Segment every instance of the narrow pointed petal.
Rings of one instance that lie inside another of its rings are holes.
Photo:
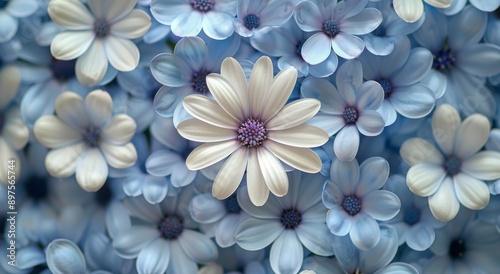
[[[273,68],[271,59],[265,56],[258,59],[253,68],[251,73],[250,78],[248,89],[248,94],[250,110],[250,113],[255,116],[260,116],[263,104],[263,98],[265,98],[265,94],[270,86],[272,85],[273,79]]]
[[[222,63],[221,68],[221,75],[227,79],[241,98],[241,101],[245,103],[242,106],[244,110],[245,116],[248,116],[250,111],[249,107],[248,88],[247,80],[245,76],[244,72],[240,64],[234,59],[234,58],[230,57],[225,59]]]
[[[350,161],[354,159],[358,152],[359,146],[359,131],[355,125],[348,125],[341,129],[335,138],[334,143],[334,150],[335,154],[340,160],[345,161]]]
[[[274,79],[269,91],[266,93],[266,97],[264,98],[261,115],[261,119],[266,122],[273,117],[282,109],[286,102],[289,98],[292,92],[296,82],[297,76],[297,70],[292,67],[288,67],[281,71]]]
[[[268,140],[265,144],[266,148],[268,149],[277,157],[282,161],[296,169],[309,173],[316,173],[320,171],[322,164],[321,160],[318,155],[310,149],[291,146],[281,144]]]
[[[232,117],[213,100],[201,95],[191,95],[184,98],[183,105],[186,111],[194,117],[209,124],[223,128],[231,129],[235,129],[238,125],[238,121]]]
[[[180,123],[177,127],[179,134],[183,137],[189,140],[199,142],[218,142],[236,139],[237,133],[235,129],[226,129],[211,125],[197,119],[187,119]]]
[[[266,184],[259,165],[257,153],[257,149],[250,149],[247,168],[247,181],[248,193],[250,200],[253,204],[257,206],[261,206],[265,204],[268,199],[269,195],[269,189]],[[276,154],[275,152],[272,153]]]
[[[206,83],[210,91],[217,101],[222,108],[235,119],[239,121],[242,121],[246,119],[243,106],[244,102],[238,93],[233,87],[229,81],[224,77],[218,74],[211,74],[206,77]]]
[[[320,110],[321,104],[318,100],[314,99],[299,99],[285,106],[284,106],[279,113],[274,116],[266,125],[268,130],[283,130],[298,126],[310,119]]]
[[[267,135],[268,139],[269,139],[282,144],[297,147],[303,147],[307,148],[312,147],[317,147],[322,145],[327,142],[329,138],[326,132],[319,128],[304,124],[289,129],[281,130],[277,130],[269,131]]]
[[[257,154],[259,163],[262,174],[269,189],[275,196],[281,197],[287,194],[288,190],[288,179],[285,171],[282,165],[270,151],[265,148],[257,148]]]
[[[220,161],[225,158],[236,150],[241,144],[237,141],[224,141],[226,142],[208,143],[204,144],[200,146],[193,150],[187,158],[186,163],[187,167],[191,170],[199,170],[212,165]]]
[[[212,195],[218,199],[222,200],[227,198],[235,192],[240,183],[242,179],[247,166],[248,152],[247,148],[240,148],[231,154],[217,174],[212,187]]]

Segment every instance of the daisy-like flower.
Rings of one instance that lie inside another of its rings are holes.
[[[138,48],[130,39],[140,38],[149,29],[151,22],[149,15],[145,12],[134,8],[138,0],[88,0],[89,10],[80,0],[51,0],[48,6],[48,12],[52,20],[66,30],[55,36],[51,44],[51,52],[54,57],[61,60],[70,60],[78,58],[75,67],[77,79],[86,86],[93,86],[100,82],[108,69],[108,61],[114,69],[120,71],[132,71],[138,66],[140,54]]]
[[[185,110],[194,117],[179,124],[177,128],[181,136],[192,141],[205,142],[190,153],[186,161],[188,168],[192,170],[199,170],[212,165],[228,157],[215,179],[212,190],[213,196],[219,199],[225,199],[235,192],[245,172],[251,201],[256,205],[263,205],[268,198],[270,190],[276,196],[284,196],[288,191],[288,181],[285,170],[280,160],[292,167],[308,173],[318,173],[321,168],[321,159],[309,148],[320,146],[328,140],[328,135],[322,129],[303,124],[317,113],[320,107],[319,101],[315,99],[299,99],[285,106],[296,82],[297,70],[291,67],[284,69],[273,80],[273,66],[270,58],[265,56],[258,59],[253,69],[248,84],[242,68],[234,58],[227,58],[223,61],[220,74],[209,74],[206,79],[207,85],[215,101],[203,95],[190,95],[183,100]]]
[[[422,16],[424,12],[424,5],[422,0],[394,0],[393,5],[397,15],[403,20],[407,22],[412,23],[418,21]],[[452,0],[423,0],[428,4],[437,8],[448,8],[451,4]]]
[[[55,103],[55,111],[57,115],[45,115],[38,119],[34,126],[34,134],[39,142],[52,150],[47,153],[45,160],[46,169],[53,177],[67,177],[76,173],[76,179],[78,183],[84,190],[94,192],[99,190],[105,182],[108,176],[108,164],[115,168],[126,168],[132,166],[138,157],[134,145],[130,142],[136,130],[136,123],[132,118],[124,114],[112,116],[113,104],[111,96],[107,92],[100,90],[95,90],[88,94],[84,101],[78,94],[71,92],[65,92],[58,97]]]
[[[237,16],[234,20],[235,30],[238,34],[244,37],[250,37],[256,32],[264,32],[268,31],[273,27],[278,27],[282,25],[292,16],[295,5],[289,0],[277,0],[267,3],[263,1],[247,0],[240,0],[238,4],[238,9]]]
[[[434,137],[441,151],[436,148],[433,144],[421,138],[412,138],[404,142],[400,150],[403,160],[411,166],[406,177],[407,184],[411,191],[417,195],[427,197],[432,214],[440,221],[451,221],[457,214],[461,204],[472,210],[479,210],[484,208],[490,200],[490,195],[488,187],[484,180],[495,180],[500,178],[500,153],[493,151],[484,151],[478,152],[487,142],[490,131],[490,124],[488,119],[480,114],[471,115],[462,122],[456,109],[444,103],[436,109],[432,118],[432,129]]]

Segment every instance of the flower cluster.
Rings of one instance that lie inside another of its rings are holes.
[[[205,274],[458,273],[498,273],[500,263],[500,133],[500,0],[0,0],[0,200],[1,205],[0,273],[109,274]]]

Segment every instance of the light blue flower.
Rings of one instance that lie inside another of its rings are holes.
[[[248,251],[242,248],[237,245],[232,246],[227,248],[219,248],[219,257],[217,261],[223,268],[225,271],[225,273],[236,274],[268,274],[264,265],[263,264],[263,260],[266,254],[266,249],[259,250],[255,251]],[[213,274],[211,273],[205,273],[208,274]]]
[[[409,118],[420,118],[429,114],[434,107],[436,98],[439,98],[442,94],[436,94],[427,86],[420,82],[427,74],[431,69],[433,62],[433,57],[430,51],[421,47],[411,48],[410,41],[405,37],[398,37],[393,39],[394,43],[394,51],[390,54],[386,56],[377,56],[366,51],[362,53],[359,59],[363,66],[363,75],[366,80],[373,80],[378,82],[382,87],[384,91],[384,101],[378,111],[385,120],[385,126],[393,124],[397,117],[397,113]]]
[[[389,165],[387,161],[379,157],[373,157],[368,159],[359,166],[357,160],[346,162],[335,159],[332,164],[330,172],[330,181],[326,182],[323,189],[322,198],[324,204],[329,210],[327,214],[327,224],[332,234],[339,236],[344,236],[349,234],[350,238],[355,246],[360,249],[367,250],[374,248],[380,240],[380,229],[377,220],[382,221],[386,221],[391,219],[397,215],[400,210],[401,204],[399,198],[393,193],[386,190],[379,190],[385,183],[389,174]]]
[[[365,46],[364,41],[355,35],[364,35],[376,29],[382,21],[382,14],[377,9],[371,8],[364,9],[369,0],[351,1],[341,1],[337,3],[337,0],[306,0],[297,4],[294,16],[300,28],[305,31],[315,33],[303,44],[301,53],[305,61],[313,65],[319,64],[328,58],[332,50],[339,56],[345,59],[353,59],[360,55]]]
[[[244,37],[250,37],[257,32],[265,32],[274,27],[278,27],[282,25],[292,16],[295,6],[290,0],[276,0],[269,2],[265,1],[245,0],[239,0],[238,3],[237,15],[234,21],[235,31],[240,35]]]
[[[96,271],[100,270],[104,271],[108,271],[111,273],[136,273],[135,266],[135,261],[123,259],[116,254],[111,244],[111,239],[103,233],[91,233],[86,239],[83,245],[83,251],[88,269]]]
[[[290,182],[290,188],[287,194],[280,198],[272,197],[261,207],[254,206],[249,198],[247,187],[242,187],[238,192],[238,201],[241,207],[250,217],[242,221],[237,225],[235,233],[236,243],[241,247],[247,250],[260,250],[272,244],[269,258],[271,267],[275,273],[297,273],[301,266],[304,257],[303,246],[313,253],[323,256],[329,256],[334,255],[327,241],[329,234],[324,218],[326,209],[321,202],[321,186],[324,179],[323,175],[309,175],[295,171],[288,174]]]
[[[321,101],[321,108],[318,114],[307,123],[325,130],[330,136],[337,134],[333,144],[335,155],[340,159],[344,161],[350,161],[354,159],[359,149],[359,132],[366,136],[375,136],[380,134],[384,127],[384,121],[382,117],[376,110],[382,105],[384,94],[383,90],[380,84],[374,81],[368,81],[363,83],[363,74],[361,63],[355,59],[344,63],[339,69],[336,74],[336,89],[331,83],[324,79],[319,79],[312,77],[306,78],[302,83],[301,91],[304,97],[317,99]]]
[[[35,0],[2,0],[0,3],[0,43],[6,42],[13,38],[17,31],[19,26],[18,18],[26,17],[34,13],[38,8],[38,2]]]
[[[182,37],[198,35],[202,29],[210,38],[220,40],[226,39],[233,34],[234,30],[233,19],[236,14],[236,8],[237,4],[236,0],[151,0],[151,12],[158,22],[171,26],[171,31],[176,35]]]

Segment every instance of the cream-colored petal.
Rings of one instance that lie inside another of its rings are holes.
[[[106,53],[107,59],[112,66],[119,71],[126,72],[134,70],[137,66],[139,62],[140,57],[140,53],[136,45],[131,41],[127,39],[120,38],[115,36],[109,35],[104,40],[104,46]]]
[[[240,96],[243,103],[242,107],[245,115],[245,117],[249,117],[250,113],[248,93],[248,85],[246,77],[242,68],[240,64],[232,57],[228,57],[222,62],[221,69],[221,75],[227,79],[233,87],[238,95]]]
[[[186,160],[186,164],[189,170],[199,170],[212,165],[220,161],[225,158],[232,153],[241,146],[239,141],[233,140],[235,141],[228,141],[213,143],[206,143],[199,146],[192,151],[189,155]]]
[[[73,92],[64,92],[56,98],[55,105],[55,111],[58,117],[63,121],[69,126],[79,130],[79,131],[88,127],[88,120],[87,113],[85,109],[83,98],[79,95]]]
[[[97,85],[103,78],[107,70],[108,66],[108,62],[105,51],[102,39],[95,39],[95,40],[85,53],[79,57],[76,63],[75,70],[76,76],[79,82],[84,85],[89,87]]]
[[[320,171],[322,166],[322,162],[318,155],[310,149],[306,148],[302,148],[290,146],[285,145],[269,140],[265,142],[265,147],[270,151],[277,157],[282,161],[294,168],[302,171],[308,173],[316,173]]]
[[[435,111],[432,118],[432,129],[434,137],[443,152],[447,155],[451,155],[453,151],[458,128],[459,128],[461,123],[461,119],[456,109],[451,106],[447,104],[443,104],[438,107]]]
[[[270,151],[265,148],[261,146],[257,148],[257,155],[261,171],[266,184],[270,191],[276,196],[281,197],[288,193],[288,179],[285,171],[283,167],[279,161]]]
[[[421,138],[410,138],[404,142],[400,149],[400,154],[404,161],[411,166],[422,163],[433,164],[439,165],[443,163],[444,159],[443,155],[439,152],[433,144]]]
[[[123,145],[129,142],[135,134],[137,126],[135,120],[129,116],[125,114],[117,114],[111,118],[111,122],[108,127],[104,128],[102,131],[102,138],[107,142],[116,145]]]
[[[239,122],[231,116],[216,102],[203,95],[193,94],[195,95],[190,95],[184,98],[183,105],[185,110],[194,117],[209,124],[223,128],[231,129],[235,129],[239,126]]]
[[[270,88],[265,94],[261,112],[261,119],[266,122],[277,114],[283,107],[289,98],[292,92],[296,82],[297,78],[297,70],[293,67],[287,67],[276,75]]]
[[[257,149],[250,149],[247,167],[247,173],[246,177],[247,181],[248,192],[251,202],[256,206],[261,206],[265,204],[268,199],[269,195],[269,189],[266,184],[259,165],[257,153]]]
[[[328,141],[329,137],[327,133],[323,130],[319,128],[309,125],[304,124],[291,128],[283,130],[276,130],[268,131],[267,138],[276,142],[290,146],[299,147],[303,147],[307,148],[320,146],[324,144]]]
[[[455,192],[452,179],[447,176],[435,194],[431,195],[428,200],[430,209],[435,218],[440,221],[445,222],[452,221],[458,213],[460,206],[459,202],[455,194]]]
[[[88,3],[91,10],[96,18],[105,18],[111,23],[115,22],[119,20],[131,12],[136,5],[138,0],[108,0],[104,1],[100,0],[89,0]]]
[[[451,4],[452,0],[423,0],[428,4],[437,8],[448,8]]]
[[[231,154],[217,174],[212,187],[212,195],[218,199],[222,200],[227,198],[235,192],[239,185],[242,179],[246,169],[248,156],[248,149],[242,147]]]
[[[53,21],[63,28],[70,30],[91,30],[93,26],[94,21],[94,17],[88,10],[82,2],[78,0],[53,0],[49,2],[47,10],[49,15]]]
[[[49,174],[55,177],[67,177],[74,174],[78,163],[83,153],[85,153],[86,147],[83,142],[79,142],[79,143],[69,146],[64,147],[49,151],[46,156],[45,161],[45,165],[47,170]]]
[[[38,141],[45,146],[49,148],[61,148],[70,145],[74,144],[82,139],[82,135],[76,130],[64,123],[59,117],[51,115],[47,115],[39,118],[36,122],[34,126],[34,134]]]
[[[113,35],[126,39],[135,39],[140,37],[146,33],[149,29],[151,25],[151,19],[147,13],[139,9],[135,9],[121,20],[112,25],[111,24],[110,33]]]
[[[483,180],[493,180],[500,179],[500,152],[492,151],[482,151],[462,162],[461,167],[462,171],[478,179]]]
[[[52,41],[50,48],[51,53],[56,59],[65,60],[71,60],[79,57],[83,55],[91,48],[95,39],[95,34],[91,31],[64,31],[57,34]]]
[[[319,110],[322,104],[316,99],[306,98],[308,99],[300,99],[293,102],[284,106],[280,112],[278,113],[266,124],[266,128],[270,130],[282,130],[291,128],[302,124],[313,117]]]
[[[254,65],[251,73],[250,78],[248,89],[248,94],[250,111],[254,118],[258,118],[261,113],[264,97],[265,99],[265,94],[272,84],[273,78],[273,67],[272,62],[270,58],[266,56],[261,56]]]
[[[457,135],[455,143],[455,156],[461,159],[467,158],[471,156],[481,149],[486,143],[489,137],[490,129],[490,124],[488,119],[486,116],[479,114],[473,114],[465,119],[457,131]]]
[[[99,190],[104,184],[108,176],[108,165],[104,157],[98,148],[92,148],[82,155],[80,160],[76,169],[76,179],[81,188],[89,192],[95,192]]]
[[[12,65],[7,65],[0,70],[0,85],[1,89],[0,96],[0,109],[2,109],[10,103],[17,93],[19,89],[21,80],[21,74],[20,70],[16,67]]]
[[[432,164],[423,164],[416,164],[410,168],[407,174],[406,181],[408,186],[411,191],[417,195],[424,197],[430,196],[436,192],[445,178],[446,176],[446,172],[441,166]]]
[[[6,142],[0,134],[0,160],[4,163],[0,168],[0,184],[8,184],[8,179],[9,171],[11,171],[11,176],[13,171],[16,174],[20,174],[21,168],[21,163],[17,154]],[[10,169],[10,162],[8,161],[13,161],[13,169]]]
[[[234,130],[217,127],[196,119],[187,119],[180,123],[177,127],[179,134],[183,137],[189,140],[199,142],[219,142],[229,140],[236,139],[237,133],[235,129]]]
[[[5,115],[5,124],[2,132],[1,133],[5,139],[5,140],[13,149],[18,150],[22,148],[27,144],[29,137],[29,130],[22,118],[19,108],[16,107],[9,109]]]
[[[472,210],[479,210],[485,208],[489,202],[490,198],[490,193],[487,185],[485,182],[481,181],[462,173],[459,173],[453,177],[453,181],[455,185],[455,193],[460,203],[466,207]]]
[[[393,0],[393,4],[396,14],[402,19],[406,22],[411,23],[418,21],[422,16],[424,11],[424,6],[422,0]]]
[[[112,122],[113,101],[109,93],[102,90],[94,90],[87,95],[85,99],[85,108],[90,121],[93,125],[102,129],[108,127]]]
[[[137,157],[137,152],[134,145],[132,143],[128,143],[124,145],[116,145],[110,144],[106,142],[102,142],[99,146],[106,160],[109,165],[115,168],[121,169],[130,167],[136,163]]]
[[[233,87],[227,79],[222,76],[218,74],[209,74],[206,78],[206,83],[211,93],[214,97],[220,106],[230,115],[235,119],[239,121],[242,121],[249,117],[245,116],[243,105],[244,104],[239,94],[235,91]]]

